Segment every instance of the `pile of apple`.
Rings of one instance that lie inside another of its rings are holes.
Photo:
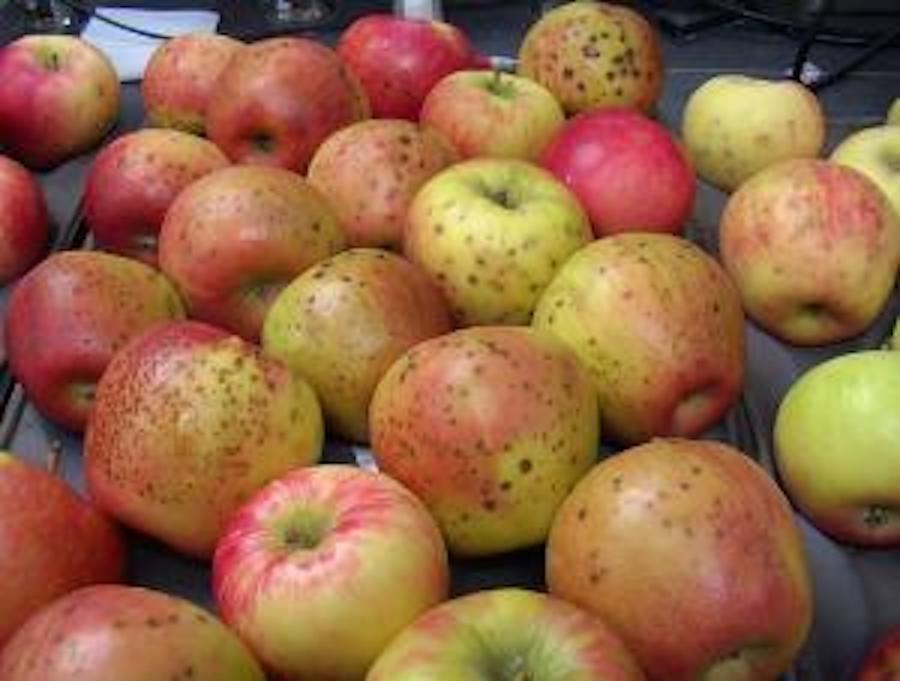
[[[697,90],[686,105],[682,143],[651,117],[665,77],[658,35],[633,9],[581,1],[550,11],[526,32],[515,74],[492,70],[459,30],[447,24],[370,15],[349,26],[335,49],[295,36],[244,44],[222,36],[194,35],[169,40],[154,53],[141,87],[149,127],[106,143],[93,161],[84,190],[84,217],[97,249],[45,254],[48,212],[35,177],[15,160],[0,158],[0,277],[14,283],[4,327],[9,368],[43,416],[83,436],[87,502],[50,474],[0,453],[0,677],[5,681],[73,679],[301,679],[772,680],[792,666],[812,621],[812,586],[804,548],[787,496],[751,457],[704,436],[740,397],[745,378],[745,315],[787,343],[822,346],[868,330],[891,296],[900,264],[900,184],[867,160],[865,136],[900,134],[872,129],[845,141],[830,161],[820,160],[826,123],[817,99],[800,85],[719,75]],[[835,360],[803,376],[786,400],[775,431],[784,486],[802,512],[839,540],[880,545],[900,542],[895,497],[900,430],[883,412],[900,401],[900,354],[888,349]],[[33,169],[48,169],[97,145],[116,122],[121,91],[106,56],[75,37],[28,36],[0,50],[0,147]],[[173,596],[125,585],[125,552],[116,522],[143,533],[182,554],[210,562],[217,617]],[[488,556],[545,544],[547,593],[507,587],[448,600],[450,557]],[[682,237],[694,203],[698,175],[731,194],[719,227],[720,260]],[[370,446],[378,471],[319,463],[326,435]],[[893,459],[874,498],[855,471],[880,458]],[[600,437],[623,452],[601,458]]]

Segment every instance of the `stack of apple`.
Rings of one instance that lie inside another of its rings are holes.
[[[9,366],[41,414],[84,437],[84,463],[91,508],[47,474],[0,456],[0,546],[28,545],[0,597],[0,678],[11,681],[132,678],[283,679],[561,678],[616,679],[775,678],[790,667],[806,639],[812,616],[810,573],[790,506],[775,482],[737,449],[700,438],[719,422],[743,391],[745,315],[788,342],[822,345],[868,329],[890,295],[900,263],[900,228],[883,192],[856,170],[820,160],[825,122],[815,97],[800,86],[720,77],[699,88],[684,111],[684,146],[651,116],[664,83],[658,36],[635,11],[602,3],[573,3],[547,13],[524,36],[517,74],[491,71],[458,28],[373,15],[349,26],[335,51],[305,38],[277,38],[246,45],[217,35],[169,40],[152,58],[141,91],[151,128],[120,136],[99,150],[85,185],[84,215],[98,250],[52,254],[20,279],[11,296],[5,329]],[[97,143],[113,121],[106,100],[119,94],[104,57],[76,39],[31,37],[0,51],[0,145],[34,168],[51,166]],[[129,586],[95,585],[122,580],[121,541],[102,513],[190,557],[212,561],[212,588],[221,621],[178,599]],[[548,594],[506,588],[448,601],[450,557],[489,556],[545,543]],[[35,139],[8,83],[37,82],[43,72],[93,124]],[[720,262],[681,236],[694,207],[695,170],[732,195],[722,218]],[[319,463],[326,434],[370,446],[380,472]],[[813,519],[824,500],[799,488],[813,477],[788,459],[805,456],[803,437],[785,457],[785,484]],[[9,211],[47,221],[33,178],[17,164],[15,181],[31,193]],[[598,462],[600,437],[625,451]],[[33,506],[60,497],[50,521]],[[34,249],[9,276],[16,277],[38,258]],[[881,501],[871,527],[890,524]],[[88,91],[104,106],[84,108]]]

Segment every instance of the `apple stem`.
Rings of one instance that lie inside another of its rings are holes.
[[[50,444],[50,448],[46,458],[46,469],[53,477],[61,477],[62,449],[62,445],[60,441],[55,438]]]

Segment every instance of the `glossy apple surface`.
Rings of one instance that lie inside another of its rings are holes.
[[[11,158],[0,156],[0,285],[5,285],[23,274],[38,260],[47,248],[48,236],[48,212],[42,188],[35,177],[23,166]]]
[[[895,213],[900,217],[900,125],[884,125],[861,130],[852,134],[842,141],[829,157],[831,161],[851,167],[867,176],[871,180],[885,193]],[[898,107],[898,117],[900,117],[900,107]]]

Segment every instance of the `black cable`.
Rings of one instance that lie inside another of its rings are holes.
[[[872,58],[878,53],[899,39],[900,39],[900,28],[883,35],[878,38],[853,58],[833,71],[822,77],[807,84],[810,89],[817,92],[832,84],[849,72]]]
[[[826,16],[833,10],[834,0],[826,0],[825,5],[817,14],[814,20],[811,24],[796,54],[792,69],[791,78],[794,80],[802,83],[803,70],[808,60],[808,56],[824,24]]]
[[[92,18],[122,30],[128,32],[144,37],[160,40],[168,40],[174,37],[169,35],[163,34],[129,25],[109,17],[93,8],[86,5],[76,0],[57,0],[63,5],[88,18]]]

